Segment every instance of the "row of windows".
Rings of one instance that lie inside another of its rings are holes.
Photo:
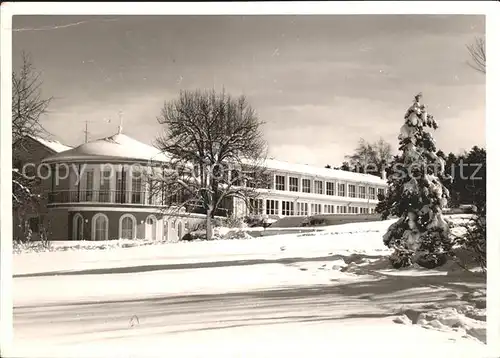
[[[280,208],[280,201],[269,199],[265,200],[265,207],[263,199],[254,199],[249,201],[249,212],[253,215],[259,215],[264,213],[268,215],[296,216],[304,216],[311,215],[343,213],[356,214],[371,214],[375,213],[374,208],[341,205],[325,204],[312,203],[312,204],[301,202],[294,203],[293,201],[281,201],[281,211]]]
[[[345,197],[346,195],[346,184],[326,181],[326,188],[324,188],[324,181],[320,180],[313,180],[313,194],[325,194],[331,196],[336,196],[334,195]],[[348,197],[376,200],[376,187],[369,187],[367,194],[365,186],[357,186],[352,184],[348,184]],[[286,177],[283,175],[275,175],[275,190],[286,191]],[[289,177],[288,191],[297,192],[299,191],[299,179],[296,177]],[[307,193],[311,193],[311,179],[302,179],[302,192]],[[378,188],[377,194],[381,194],[384,195],[384,188]]]
[[[94,215],[91,221],[91,240],[108,240],[109,220],[107,216],[103,213],[99,213]],[[124,239],[133,239],[137,238],[137,222],[135,217],[130,214],[123,214],[119,220],[119,238]],[[82,214],[76,214],[73,218],[73,231],[72,235],[73,240],[85,240],[84,233],[84,220]],[[155,240],[157,235],[157,226],[158,220],[152,215],[147,217],[145,224],[145,238],[148,239]],[[176,230],[179,239],[181,238],[184,228],[182,221],[178,219],[177,223],[173,223],[172,229]],[[167,220],[164,233],[168,233],[168,222]]]

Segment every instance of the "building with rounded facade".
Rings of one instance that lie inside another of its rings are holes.
[[[51,174],[48,180],[50,180],[47,206],[51,220],[51,228],[53,239],[91,240],[132,239],[140,238],[152,240],[177,240],[185,234],[189,227],[202,220],[203,215],[184,215],[181,210],[173,215],[165,215],[166,209],[161,197],[161,193],[153,192],[149,172],[156,164],[166,161],[166,157],[155,148],[140,142],[122,133],[111,136],[86,143],[50,156],[44,159],[42,163]]]
[[[136,140],[120,131],[117,134],[83,144],[74,148],[62,150],[43,159],[41,166],[50,174],[45,181],[45,188],[48,193],[46,207],[52,240],[88,240],[139,239],[175,241],[204,221],[203,210],[186,212],[171,209],[178,203],[172,202],[167,189],[155,190],[150,173],[161,169],[170,159],[156,148]],[[294,216],[374,214],[379,194],[385,194],[387,184],[385,180],[376,176],[284,162],[269,158],[264,164],[271,178],[265,188],[257,188],[259,195],[249,207],[240,199],[231,199],[225,202],[217,216],[243,216],[247,215]]]

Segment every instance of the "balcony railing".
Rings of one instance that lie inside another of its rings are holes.
[[[145,191],[130,191],[108,190],[61,190],[48,193],[48,204],[90,203],[117,204],[140,205],[162,207],[175,206],[175,202],[166,203],[166,200],[162,202],[161,196],[153,195],[149,192]],[[232,207],[223,207],[215,211],[215,216],[229,216],[232,212]],[[207,211],[200,205],[189,204],[188,208],[190,212],[195,213],[203,214]]]
[[[144,191],[130,191],[108,190],[62,190],[58,191],[49,192],[48,199],[48,204],[85,203],[95,203],[118,204],[148,205],[159,206],[163,205],[161,200],[158,196],[152,195],[148,192]]]

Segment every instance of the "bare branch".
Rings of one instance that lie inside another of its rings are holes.
[[[468,62],[469,66],[478,71],[485,74],[486,72],[486,45],[484,37],[478,37],[473,44],[467,45],[468,52],[473,62]]]
[[[18,71],[12,73],[12,135],[13,165],[14,163],[12,186],[13,209],[17,209],[36,206],[39,196],[33,192],[37,182],[36,180],[28,179],[15,167],[21,164],[20,154],[26,151],[23,140],[26,136],[42,136],[47,133],[40,122],[41,117],[46,113],[52,98],[43,99],[41,93],[42,82],[40,74],[36,72],[30,58],[27,54],[22,53],[22,65]]]

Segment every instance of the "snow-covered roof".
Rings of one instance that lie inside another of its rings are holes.
[[[45,159],[46,162],[59,161],[105,160],[110,160],[125,159],[128,161],[138,160],[139,161],[164,161],[168,158],[156,148],[150,145],[143,143],[124,134],[119,133],[112,136],[85,143],[79,146],[66,151],[60,152]]]
[[[340,180],[363,182],[381,185],[387,185],[386,181],[374,175],[351,172],[336,169],[332,169],[301,164],[291,163],[274,159],[267,159],[265,162],[265,167],[270,170],[282,171],[284,172],[300,174]]]
[[[30,138],[38,142],[46,147],[56,153],[58,153],[72,149],[72,147],[63,144],[58,141],[54,140],[45,139],[37,136],[31,135],[29,135]]]
[[[45,159],[44,162],[99,160],[156,161],[168,161],[169,157],[153,146],[146,144],[121,133],[112,136],[100,139],[87,143],[81,145],[75,148],[70,148],[59,143],[61,150],[65,147],[69,149],[57,153]],[[279,171],[315,177],[328,178],[339,180],[362,182],[378,185],[386,185],[386,181],[374,175],[356,173],[301,164],[291,163],[274,159],[266,159],[262,164],[271,171]]]

